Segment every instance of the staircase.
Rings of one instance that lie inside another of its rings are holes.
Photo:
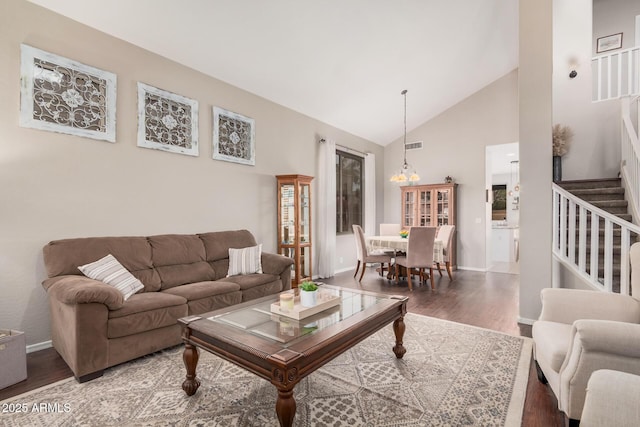
[[[632,215],[628,213],[628,203],[625,199],[625,191],[621,184],[620,178],[607,179],[564,181],[557,184],[572,194],[581,199],[628,222],[632,222]],[[612,246],[613,256],[613,286],[614,292],[619,292],[620,284],[621,227],[613,225],[613,242]],[[605,249],[604,228],[604,220],[600,219],[598,246],[599,258],[598,277],[604,277],[604,253]],[[591,219],[589,216],[586,220],[587,228],[586,237],[587,241],[586,250],[588,259],[591,255]],[[579,232],[576,225],[576,241]],[[636,235],[632,233],[632,241],[635,240]],[[576,258],[578,255],[576,246]],[[590,272],[589,267],[586,272]]]
[[[599,208],[604,210],[626,221],[632,222],[632,216],[628,212],[628,203],[625,199],[625,191],[621,184],[621,178],[612,178],[608,179],[594,179],[586,180],[564,181],[556,183],[569,192]]]
[[[560,266],[581,279],[591,288],[601,291],[631,295],[629,254],[631,245],[640,239],[640,226],[633,223],[629,210],[637,214],[636,221],[640,221],[640,63],[640,45],[626,50],[617,50],[610,54],[598,55],[592,59],[593,83],[598,88],[594,92],[593,103],[619,99],[620,104],[621,134],[620,179],[569,181],[552,184],[552,251],[554,259]],[[562,287],[559,274],[553,280],[552,287]],[[626,199],[624,190],[621,186],[622,181],[627,190]],[[603,121],[610,118],[602,117]]]

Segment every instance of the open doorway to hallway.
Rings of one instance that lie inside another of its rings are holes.
[[[519,274],[519,219],[520,197],[519,172],[519,143],[515,143],[486,146],[486,188],[487,192],[486,225],[486,261],[487,271],[515,274]]]

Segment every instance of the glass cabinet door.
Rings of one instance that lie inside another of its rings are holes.
[[[450,197],[450,190],[436,190],[437,194],[437,226],[446,225],[450,223],[449,219]]]
[[[403,210],[403,217],[402,219],[403,223],[403,227],[409,227],[413,226],[415,209],[415,191],[404,191]]]
[[[291,247],[282,247],[280,251],[280,254],[295,260],[295,248]],[[291,272],[291,279],[293,283],[297,283],[296,267],[295,263],[290,266]]]
[[[429,189],[425,191],[420,191],[419,213],[419,226],[431,226],[432,216],[432,193]]]
[[[280,234],[282,244],[292,244],[295,240],[296,236],[295,223],[295,188],[293,184],[284,184],[280,186],[281,210],[281,219],[280,217],[281,227]]]
[[[304,184],[300,186],[300,230],[299,234],[300,238],[300,243],[309,243],[310,241],[310,185]]]
[[[311,257],[311,247],[307,246],[300,247],[300,278],[301,280],[305,279],[309,279],[312,277],[311,268],[312,264]]]

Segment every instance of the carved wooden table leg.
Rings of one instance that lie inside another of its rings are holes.
[[[182,385],[182,387],[188,396],[195,394],[200,385],[200,381],[196,377],[196,368],[199,356],[197,348],[193,345],[185,342],[185,349],[183,355],[183,361],[187,371],[186,378]]]
[[[403,338],[405,330],[405,325],[402,316],[394,321],[393,325],[393,329],[395,334],[396,340],[396,345],[392,348],[397,358],[401,359],[404,355],[406,353],[406,349],[403,345]]]
[[[279,422],[282,427],[288,427],[292,426],[296,410],[296,402],[293,396],[293,389],[289,390],[278,390],[278,396],[276,404],[276,411]]]

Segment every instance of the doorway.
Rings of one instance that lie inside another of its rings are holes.
[[[519,143],[512,143],[487,146],[485,155],[486,161],[486,252],[486,263],[487,271],[514,274],[519,274],[519,219],[520,197],[519,172]]]

